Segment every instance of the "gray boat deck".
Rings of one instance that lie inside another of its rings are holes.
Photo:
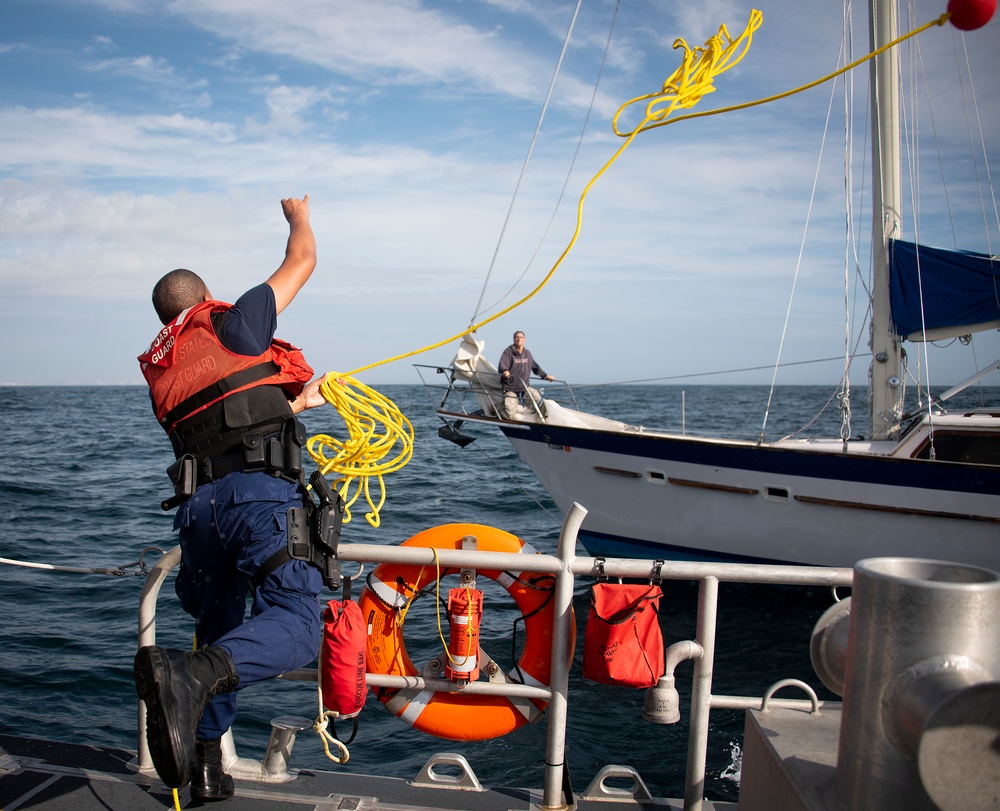
[[[0,735],[0,810],[31,809],[35,811],[137,811],[174,807],[171,791],[160,782],[135,772],[135,753],[127,750]],[[241,811],[286,811],[297,808],[313,811],[426,811],[529,811],[540,808],[541,790],[496,787],[477,790],[416,786],[403,779],[316,770],[299,770],[293,781],[275,784],[237,780],[234,799],[204,805],[218,809],[237,808]],[[642,803],[630,798],[574,799],[573,807],[582,811],[630,811],[653,808],[674,811],[684,807],[680,800],[658,800]],[[205,807],[191,800],[188,789],[180,790],[181,808]],[[720,811],[736,811],[736,804],[706,802],[704,808]]]

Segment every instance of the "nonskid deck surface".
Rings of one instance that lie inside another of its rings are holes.
[[[145,809],[173,808],[172,792],[159,781],[136,773],[130,765],[136,754],[126,750],[0,735],[0,810],[9,811],[24,809],[39,811],[138,811]],[[403,779],[304,769],[291,782],[272,784],[237,780],[234,799],[206,805],[221,811],[228,807],[248,811],[280,811],[284,809],[315,809],[319,811],[529,811],[540,807],[541,791],[496,787],[478,791],[416,786]],[[619,811],[654,808],[672,811],[682,808],[681,801],[656,800],[654,806],[627,798],[620,800],[605,798],[583,800],[577,797],[573,807],[582,811]],[[190,798],[188,788],[180,791],[181,808],[204,807]],[[736,811],[735,804],[706,802],[704,808],[719,811]]]

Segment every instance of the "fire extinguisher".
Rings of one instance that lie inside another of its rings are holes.
[[[479,647],[479,634],[483,604],[483,591],[466,587],[450,589],[448,601],[448,612],[450,623],[450,635],[447,661],[445,665],[445,675],[447,679],[472,681],[478,679],[480,670],[478,653]]]

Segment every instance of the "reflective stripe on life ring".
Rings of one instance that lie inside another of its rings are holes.
[[[388,710],[415,728],[435,736],[451,740],[483,740],[502,736],[543,715],[547,703],[537,700],[516,697],[469,695],[456,691],[372,688]],[[358,601],[367,625],[367,663],[369,672],[414,677],[421,673],[408,657],[398,619],[414,593],[434,584],[438,573],[434,565],[422,566],[382,563],[370,575]],[[479,569],[477,575],[494,580],[510,594],[524,619],[524,647],[517,665],[508,675],[508,680],[546,688],[550,681],[554,586],[554,575]],[[430,528],[404,541],[402,545],[442,549],[461,549],[464,537],[475,536],[477,551],[537,554],[535,549],[512,534],[485,525],[457,523]],[[442,569],[442,574],[458,574],[457,568]],[[571,640],[575,641],[575,619]]]

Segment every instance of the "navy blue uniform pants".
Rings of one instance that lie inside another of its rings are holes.
[[[293,559],[271,573],[253,596],[250,618],[246,619],[249,580],[266,560],[287,545],[286,516],[287,508],[302,505],[303,491],[299,485],[260,472],[230,474],[217,481],[202,485],[188,501],[181,505],[175,518],[182,551],[181,567],[176,580],[176,592],[185,611],[194,617],[198,646],[217,645],[227,650],[236,665],[240,690],[313,662],[317,656],[322,632],[320,598],[322,578],[316,567]],[[198,729],[198,740],[218,739],[232,725],[236,714],[236,692],[218,695],[209,702]]]

